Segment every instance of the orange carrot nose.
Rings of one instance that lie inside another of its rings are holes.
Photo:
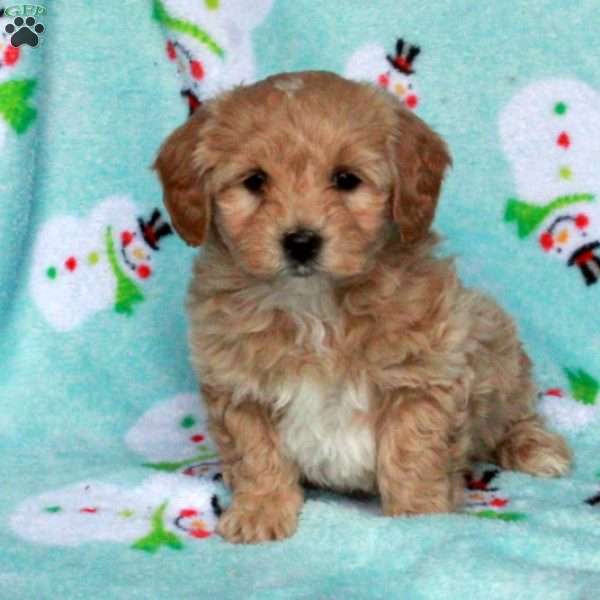
[[[206,530],[207,526],[205,522],[201,519],[194,519],[191,523],[192,530],[193,529],[202,530]]]
[[[394,85],[394,91],[397,95],[402,96],[405,94],[406,90],[405,86],[400,83],[398,83]]]
[[[568,230],[565,228],[558,232],[558,233],[555,237],[555,239],[556,243],[560,244],[564,244],[568,242],[569,238],[569,234]]]

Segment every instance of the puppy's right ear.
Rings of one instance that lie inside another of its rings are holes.
[[[201,129],[207,118],[205,109],[199,108],[186,122],[172,133],[163,144],[153,166],[157,171],[163,187],[164,203],[170,215],[173,227],[188,245],[198,246],[204,243],[209,227],[211,215],[210,198],[206,188],[206,183],[203,179],[208,165],[200,165]]]

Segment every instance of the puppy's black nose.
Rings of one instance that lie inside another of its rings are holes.
[[[306,264],[316,257],[322,244],[322,240],[321,236],[313,231],[302,229],[285,235],[282,242],[285,253],[288,258],[302,264]]]

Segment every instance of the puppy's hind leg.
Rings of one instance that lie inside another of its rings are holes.
[[[530,414],[510,422],[504,436],[496,447],[496,458],[499,465],[505,469],[521,471],[533,475],[543,477],[556,477],[564,475],[569,471],[572,460],[571,453],[564,439],[559,435],[547,430],[541,417],[531,412]]]

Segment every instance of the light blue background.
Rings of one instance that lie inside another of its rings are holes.
[[[7,529],[6,518],[23,497],[91,477],[135,481],[141,477],[137,459],[124,447],[123,435],[146,409],[174,394],[196,389],[188,363],[182,305],[192,252],[172,237],[161,250],[157,278],[135,316],[130,319],[103,311],[72,333],[57,334],[45,323],[29,299],[27,287],[31,245],[39,225],[56,214],[86,215],[105,195],[128,194],[147,210],[161,203],[160,189],[149,166],[163,137],[186,117],[175,71],[165,58],[163,37],[146,2],[107,0],[101,3],[50,0],[42,48],[26,48],[22,73],[39,79],[34,101],[40,112],[35,126],[1,157],[0,182],[0,498],[0,598],[225,598],[242,589],[237,597],[264,598],[261,588],[293,587],[269,597],[296,598],[337,597],[433,597],[444,586],[449,597],[501,598],[512,580],[518,598],[565,598],[598,584],[593,575],[577,575],[576,569],[599,569],[598,540],[574,532],[557,538],[549,534],[555,514],[529,528],[460,517],[393,523],[364,515],[350,516],[316,500],[305,509],[299,535],[288,543],[260,548],[237,548],[214,539],[182,553],[163,551],[154,557],[137,553],[120,544],[88,544],[79,549],[47,549],[17,540]],[[600,89],[598,54],[599,9],[597,1],[438,1],[432,2],[279,0],[266,21],[253,33],[259,74],[310,68],[342,71],[347,58],[361,44],[371,40],[389,47],[398,35],[422,46],[416,70],[422,102],[418,112],[446,138],[455,157],[435,224],[449,240],[445,250],[456,254],[463,279],[490,291],[515,315],[544,385],[564,385],[562,367],[569,366],[600,374],[599,286],[584,288],[576,274],[544,256],[533,243],[520,241],[502,219],[505,200],[514,193],[513,180],[498,141],[497,116],[509,98],[529,81],[550,76],[571,76]],[[596,471],[594,436],[578,439],[578,477],[591,479]],[[567,482],[552,486],[548,502],[565,506],[573,491]],[[533,572],[521,569],[530,560]]]

